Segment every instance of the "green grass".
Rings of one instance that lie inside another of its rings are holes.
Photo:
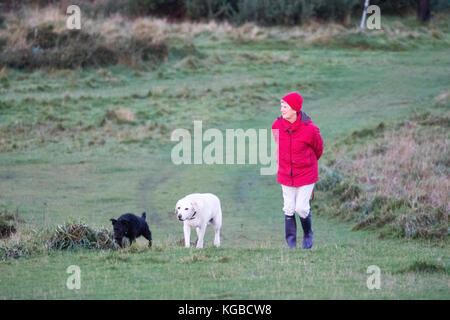
[[[194,119],[203,119],[203,128],[245,128],[268,129],[279,112],[279,98],[296,89],[304,95],[304,109],[320,128],[325,142],[324,161],[329,157],[326,147],[357,130],[372,128],[382,121],[389,124],[426,111],[440,112],[439,107],[433,106],[432,99],[449,88],[450,55],[446,47],[391,51],[304,47],[267,41],[240,44],[233,42],[216,42],[200,37],[193,42],[203,56],[193,64],[170,61],[155,70],[131,70],[119,65],[106,69],[115,80],[101,77],[105,73],[90,69],[75,71],[37,71],[29,74],[8,69],[8,88],[0,89],[0,135],[2,151],[0,155],[0,207],[19,214],[27,223],[21,228],[41,228],[46,223],[51,227],[73,218],[82,218],[93,226],[110,226],[109,219],[127,212],[139,213],[146,211],[154,239],[154,248],[146,249],[146,241],[140,239],[137,246],[120,252],[79,250],[68,252],[44,252],[27,257],[0,262],[0,299],[110,299],[360,299],[449,299],[448,280],[448,242],[393,239],[379,239],[374,231],[351,231],[354,225],[312,213],[316,244],[311,251],[285,249],[281,189],[274,176],[261,176],[256,165],[176,166],[170,162],[170,132],[176,128],[192,129]],[[182,226],[173,215],[173,207],[179,198],[191,192],[213,192],[222,200],[224,222],[221,249],[212,248],[213,232],[207,231],[204,250],[182,248],[179,244],[183,237]],[[110,123],[110,132],[101,124],[107,109],[123,107],[134,111],[138,118],[136,125]],[[66,288],[67,266],[77,264],[82,270],[82,290],[72,291]],[[381,290],[370,290],[366,288],[367,268],[371,264],[381,268]],[[133,130],[143,127],[150,120],[151,137],[139,138]],[[329,201],[325,194],[317,193],[315,202]]]
[[[203,250],[189,249],[160,245],[153,249],[142,249],[137,252],[105,252],[82,250],[71,252],[53,252],[45,256],[10,260],[2,264],[2,298],[51,298],[74,299],[82,298],[123,299],[323,299],[415,299],[419,298],[436,299],[448,298],[447,284],[443,281],[448,275],[448,269],[443,271],[439,268],[417,269],[414,264],[418,257],[438,264],[437,259],[442,258],[443,251],[424,243],[405,243],[399,246],[398,241],[388,240],[381,241],[372,236],[349,232],[348,228],[341,223],[329,229],[328,222],[316,219],[316,225],[318,243],[312,251],[264,247],[268,241],[245,248],[226,247],[217,249],[209,247]],[[67,267],[73,264],[80,266],[82,273],[81,291],[70,291],[64,285],[68,276],[65,272]],[[372,291],[367,289],[367,266],[376,264],[381,270],[381,289]],[[405,271],[403,266],[414,266]]]

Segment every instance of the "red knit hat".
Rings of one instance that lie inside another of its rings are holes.
[[[297,112],[300,112],[302,107],[303,99],[301,95],[296,92],[293,92],[288,94],[282,98],[282,101],[286,102],[291,108]]]

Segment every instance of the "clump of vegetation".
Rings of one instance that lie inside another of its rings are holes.
[[[341,181],[340,183],[336,185],[333,189],[333,194],[339,196],[339,200],[343,202],[348,201],[352,201],[359,197],[361,193],[361,189],[358,186],[348,182],[349,181]]]
[[[21,228],[21,230],[0,242],[0,260],[5,260],[9,258],[18,258],[28,256],[33,254],[50,250],[71,250],[79,248],[106,250],[115,250],[119,248],[114,239],[114,235],[112,231],[106,228],[92,228],[85,223],[80,221],[69,221],[61,225],[58,225],[54,230],[42,229],[35,230],[33,229],[25,229]]]
[[[0,260],[5,260],[8,258],[18,258],[22,256],[27,255],[30,253],[28,249],[23,245],[23,242],[15,241],[8,244],[4,243],[0,243]]]
[[[35,241],[28,240],[24,240],[19,238],[15,238],[8,242],[0,243],[0,260],[5,260],[9,258],[18,258],[31,255],[39,250],[39,244]]]
[[[349,142],[353,142],[358,139],[363,138],[379,136],[379,134],[383,133],[385,126],[384,122],[380,122],[375,128],[365,128],[360,130],[356,130],[352,132],[352,134],[348,137],[346,141]]]
[[[76,248],[99,249],[117,249],[118,247],[114,240],[114,235],[112,231],[105,228],[96,229],[89,227],[86,223],[71,221],[62,225],[58,225],[50,239],[47,241],[46,246],[48,249],[59,250],[71,250]]]
[[[0,239],[10,237],[13,233],[17,232],[15,227],[11,222],[11,220],[14,220],[14,216],[8,215],[2,213],[1,215],[0,213]]]
[[[18,216],[18,212],[17,210],[15,214],[10,213],[5,209],[4,211],[0,213],[0,239],[3,239],[8,238],[14,234],[17,230],[17,224],[20,223],[24,223],[24,221]]]
[[[158,63],[166,58],[168,54],[167,45],[161,41],[155,41],[150,37],[138,38],[132,35],[113,41],[109,41],[99,33],[89,33],[82,30],[68,30],[56,31],[54,24],[45,23],[34,27],[29,27],[21,37],[20,47],[12,38],[9,43],[0,55],[0,65],[21,69],[35,69],[43,67],[64,68],[75,68],[92,66],[97,67],[116,64],[120,62],[135,65],[141,61],[152,64]]]
[[[427,211],[420,212],[413,214],[402,214],[396,221],[398,227],[394,231],[398,232],[400,236],[403,236],[407,238],[426,238],[430,239],[433,238],[446,239],[448,235],[448,210],[442,207],[443,208],[433,209],[429,208]]]
[[[317,182],[315,186],[315,190],[322,191],[330,191],[335,189],[337,185],[341,183],[342,179],[342,177],[340,173],[336,170],[334,170],[327,166],[321,166],[320,169],[320,178],[318,182]]]
[[[8,238],[4,238],[0,240],[0,260],[5,260],[11,258],[19,258],[31,255],[40,252],[45,249],[43,245],[48,236],[47,232],[43,230],[26,229],[17,225],[17,229],[15,233],[11,234]],[[15,216],[15,220],[21,223],[24,221],[19,218]]]
[[[431,262],[420,260],[412,262],[408,267],[407,267],[398,271],[397,273],[410,273],[408,272],[417,273],[449,273],[449,269],[442,265],[442,263],[436,262]]]

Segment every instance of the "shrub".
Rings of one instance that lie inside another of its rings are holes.
[[[361,193],[361,191],[360,187],[351,183],[347,181],[342,181],[338,184],[337,184],[333,190],[333,194],[339,196],[339,198],[341,202],[352,201],[359,197]]]
[[[236,22],[240,24],[248,22],[255,22],[262,25],[293,25],[302,23],[307,14],[307,6],[303,0],[294,0],[274,1],[266,0],[260,1],[244,0],[240,0],[238,4],[238,14],[232,19]]]
[[[82,4],[83,8],[87,15],[94,18],[100,15],[108,17],[114,14],[120,14],[131,17],[145,16],[150,15],[162,17],[177,18],[179,19],[185,15],[185,6],[183,0],[110,0],[96,1],[92,3],[87,3],[84,1],[77,1],[73,0],[71,4]]]
[[[238,11],[238,0],[185,0],[184,3],[186,11],[186,17],[193,20],[226,20],[230,21],[234,19]]]
[[[400,235],[409,238],[433,238],[446,239],[448,235],[448,214],[445,210],[445,208],[439,208],[435,210],[426,211],[415,214],[408,214],[402,215],[397,219],[395,227]]]
[[[34,230],[30,229],[26,230],[22,230],[13,236],[0,242],[0,260],[5,260],[9,258],[18,258],[49,250],[70,250],[78,248],[94,249],[98,249],[102,250],[107,249],[118,250],[118,246],[115,241],[113,232],[105,228],[93,228],[82,222],[69,221],[62,225],[58,225],[54,231],[48,230]]]
[[[76,222],[72,221],[57,226],[53,234],[46,244],[46,248],[56,250],[69,250],[77,248],[98,249],[117,249],[117,245],[114,240],[114,236],[113,232],[105,228],[95,229],[82,222]]]
[[[98,67],[117,64],[121,61],[130,63],[134,65],[142,61],[154,64],[166,58],[168,54],[168,49],[166,44],[162,42],[155,42],[150,38],[137,38],[133,36],[125,38],[112,42],[107,42],[102,35],[94,33],[92,34],[79,30],[65,30],[59,33],[55,31],[53,25],[48,25],[44,24],[35,28],[28,28],[26,35],[27,46],[23,48],[19,48],[9,47],[0,54],[0,66],[6,66],[19,69],[33,69],[43,67],[66,68],[73,68],[93,66]]]
[[[417,8],[417,0],[398,0],[394,1],[388,0],[374,0],[370,1],[370,5],[378,5],[380,8],[382,13],[386,14],[395,15],[405,15],[414,12]],[[431,11],[448,10],[450,5],[449,0],[430,0]]]
[[[9,258],[18,258],[32,254],[36,249],[36,247],[34,243],[31,245],[28,243],[19,239],[15,239],[9,243],[0,243],[0,260],[5,260]]]
[[[94,18],[100,15],[107,17],[114,14],[120,14],[131,17],[146,16],[150,15],[160,17],[166,17],[177,20],[187,18],[193,20],[226,20],[240,24],[248,22],[253,22],[266,25],[288,25],[299,24],[313,18],[325,21],[348,21],[352,13],[362,14],[363,0],[279,0],[275,1],[271,0],[98,0],[90,2],[79,0],[74,0],[70,3],[81,6],[86,15]],[[383,14],[402,15],[415,12],[417,0],[399,0],[395,1],[385,0],[372,0],[370,4],[379,5]],[[16,10],[21,6],[29,6],[33,5],[41,7],[59,2],[62,10],[66,3],[62,1],[38,0],[39,1],[25,0],[21,1],[3,0],[5,10]],[[434,12],[448,10],[450,6],[448,0],[430,0],[430,4]]]
[[[338,171],[325,166],[321,166],[320,169],[320,177],[319,181],[315,184],[315,189],[319,191],[329,191],[334,189],[342,180],[342,178]]]
[[[368,128],[362,129],[358,131],[354,131],[351,136],[354,138],[361,138],[372,137],[380,133],[385,129],[385,125],[384,122],[380,122],[376,128]]]
[[[9,238],[0,241],[0,260],[5,260],[11,258],[18,258],[31,255],[38,252],[43,249],[43,243],[47,237],[47,233],[42,230],[38,231],[29,229],[27,230],[22,230],[13,235]]]
[[[416,8],[417,4],[417,0],[398,0],[394,1],[384,0],[373,0],[369,2],[372,5],[376,5],[380,7],[382,13],[394,15],[403,15],[407,13],[409,13]]]
[[[0,239],[7,238],[8,238],[17,231],[16,228],[18,223],[22,223],[24,222],[20,217],[19,219],[18,212],[14,215],[13,215],[6,210],[1,213],[0,214]]]
[[[348,19],[355,8],[362,1],[356,0],[339,0],[331,1],[319,0],[311,1],[312,2],[311,7],[312,5],[311,11],[313,12],[313,16],[318,19],[327,21],[331,20],[343,22]]]
[[[15,226],[5,222],[1,221],[0,222],[0,239],[10,237],[14,232],[15,234],[16,230]]]

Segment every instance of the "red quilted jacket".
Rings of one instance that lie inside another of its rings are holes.
[[[278,145],[277,156],[278,169],[277,179],[280,184],[288,186],[298,187],[314,183],[318,181],[318,163],[323,151],[323,141],[320,135],[319,129],[304,112],[300,111],[299,115],[293,124],[279,116],[274,122],[271,128]]]

